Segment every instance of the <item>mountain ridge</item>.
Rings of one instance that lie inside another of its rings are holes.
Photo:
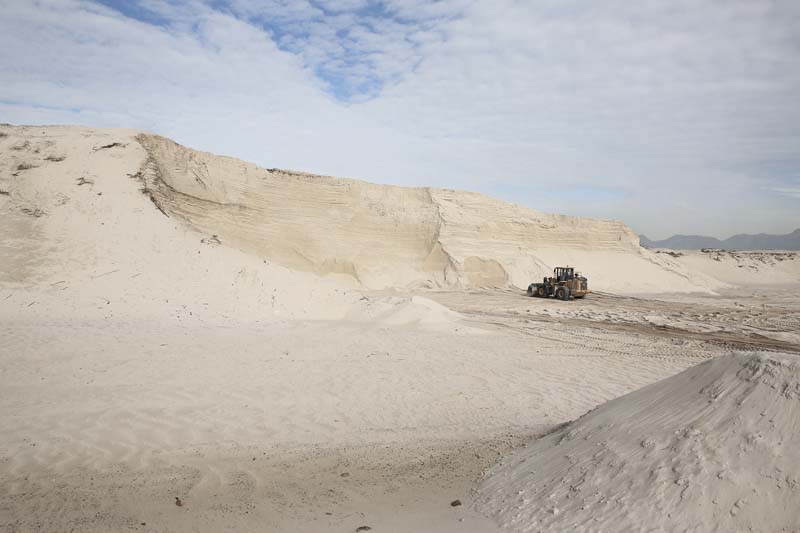
[[[651,240],[644,235],[640,235],[640,245],[646,248],[664,248],[680,250],[697,250],[705,248],[712,248],[741,251],[748,250],[800,250],[800,227],[790,233],[781,235],[761,233],[757,234],[738,234],[723,240],[713,237],[698,235],[689,235],[677,234],[662,240]]]

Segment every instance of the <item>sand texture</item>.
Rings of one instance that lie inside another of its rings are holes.
[[[597,286],[603,288],[622,270],[625,290],[704,290],[717,284],[705,278],[687,279],[688,271],[667,259],[639,247],[638,236],[621,222],[548,214],[473,193],[441,189],[396,187],[275,169],[264,169],[235,159],[194,151],[159,136],[141,135],[137,138],[149,155],[141,177],[155,202],[163,209],[206,231],[213,231],[236,246],[294,269],[349,275],[365,287],[376,288],[419,285],[499,287],[511,285],[522,287],[550,272],[558,260],[587,265]]]
[[[479,488],[479,508],[496,516],[502,525],[517,531],[796,531],[800,526],[800,451],[795,444],[800,417],[800,359],[794,355],[743,354],[721,357],[689,369],[677,375],[607,403],[512,455],[492,470]]]
[[[0,531],[108,531],[455,532],[606,530],[658,528],[655,513],[674,513],[664,530],[796,529],[798,482],[795,355],[800,351],[800,261],[788,255],[662,254],[642,249],[635,234],[622,223],[548,214],[465,192],[388,186],[273,169],[196,151],[140,131],[1,125],[0,141]],[[527,298],[523,287],[566,262],[586,272],[595,293],[580,302]]]

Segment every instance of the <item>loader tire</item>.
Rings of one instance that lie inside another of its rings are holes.
[[[546,296],[546,292],[544,287],[538,287],[536,290],[536,296],[542,298],[543,298]]]
[[[560,287],[556,289],[556,291],[555,295],[557,299],[562,300],[566,300],[568,299],[567,295],[567,291],[564,287]]]

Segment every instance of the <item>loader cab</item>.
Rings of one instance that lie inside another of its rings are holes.
[[[554,270],[554,274],[557,281],[562,282],[573,280],[575,276],[574,272],[574,268],[570,267],[556,267]]]

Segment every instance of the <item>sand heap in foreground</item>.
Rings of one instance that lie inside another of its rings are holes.
[[[603,405],[574,422],[520,450],[489,472],[479,489],[478,504],[480,510],[495,517],[503,526],[516,531],[797,531],[800,526],[800,397],[800,358],[789,355],[741,354],[717,358]]]

